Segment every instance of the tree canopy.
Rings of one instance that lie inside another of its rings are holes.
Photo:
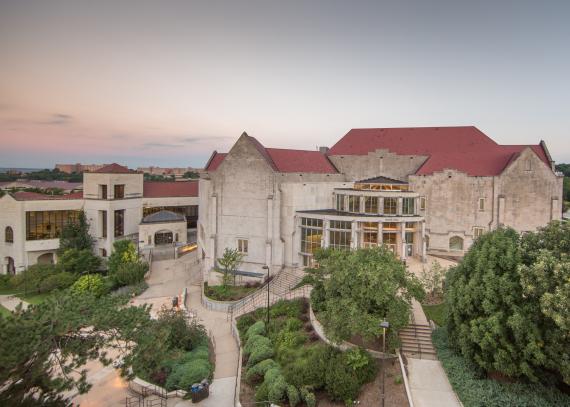
[[[569,333],[570,319],[569,307],[570,301],[570,227],[567,223],[553,222],[548,226],[534,233],[528,233],[520,237],[513,229],[501,229],[488,233],[477,239],[460,264],[448,272],[446,299],[448,307],[448,331],[451,343],[463,355],[487,372],[498,372],[511,378],[524,378],[536,382],[540,381],[551,384],[563,381],[570,385],[570,337]]]
[[[79,213],[78,221],[67,223],[60,233],[60,245],[58,253],[60,256],[66,251],[70,249],[85,250],[87,249],[92,250],[94,241],[92,236],[89,233],[89,221],[88,223],[84,210]]]
[[[332,340],[339,341],[346,340],[356,334],[370,339],[378,336],[381,332],[380,323],[385,319],[391,324],[390,337],[395,340],[397,330],[409,324],[412,297],[421,300],[424,295],[422,284],[391,251],[382,246],[377,248],[348,251],[327,249],[318,251],[314,257],[320,267],[308,271],[312,278],[314,287],[311,296],[312,307],[317,311],[328,335]]]
[[[97,298],[85,292],[80,295],[74,295],[68,292],[63,292],[49,298],[39,306],[32,305],[26,310],[20,309],[8,317],[0,317],[0,383],[4,383],[0,391],[0,405],[47,406],[67,406],[71,403],[61,393],[75,389],[82,393],[88,392],[90,386],[86,379],[86,372],[82,367],[90,360],[98,359],[106,365],[111,362],[106,353],[111,349],[117,349],[126,356],[132,352],[140,335],[151,322],[148,306],[136,307],[125,307],[128,298],[105,296]],[[125,365],[123,369],[125,375],[129,366]]]

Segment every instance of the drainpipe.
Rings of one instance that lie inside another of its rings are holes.
[[[496,201],[495,196],[495,176],[493,176],[492,179],[492,196],[491,215],[491,219],[488,225],[489,232],[492,228],[492,226],[494,222],[494,217]]]

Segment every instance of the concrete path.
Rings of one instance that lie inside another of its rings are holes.
[[[413,401],[415,407],[431,407],[435,406],[442,407],[460,407],[461,405],[450,384],[440,362],[436,360],[429,360],[408,358],[408,377]]]
[[[19,304],[22,304],[22,306],[25,310],[27,308],[29,304],[26,302],[17,297],[10,294],[8,295],[0,295],[0,305],[4,306],[6,308],[11,311],[14,311]]]

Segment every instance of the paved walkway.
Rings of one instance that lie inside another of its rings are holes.
[[[443,407],[460,407],[461,405],[449,382],[446,374],[439,360],[415,359],[408,356],[408,376],[414,407],[430,407],[434,406]],[[419,277],[424,269],[429,270],[433,261],[437,261],[442,267],[447,268],[457,263],[447,260],[428,256],[427,263],[423,263],[415,259],[408,259],[409,270]],[[428,325],[428,321],[421,305],[418,301],[412,300],[414,323]]]
[[[14,311],[19,304],[21,303],[23,308],[27,308],[29,304],[27,302],[23,301],[19,298],[10,294],[6,295],[0,295],[0,305],[11,311]]]

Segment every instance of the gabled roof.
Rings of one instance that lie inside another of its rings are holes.
[[[257,139],[248,135],[244,132],[241,136],[246,138],[257,150],[269,165],[275,172],[286,173],[324,173],[333,174],[338,172],[326,155],[318,151],[304,150],[269,148],[264,147]],[[217,153],[215,150],[205,167],[206,171],[215,171],[227,155],[229,153]]]
[[[499,175],[513,159],[513,155],[521,152],[525,147],[530,147],[545,164],[550,167],[549,161],[542,145],[521,145],[517,146],[509,145],[499,145],[475,127],[471,126],[459,127],[389,128],[365,129],[352,129],[329,150],[328,154],[332,156],[341,155],[365,155],[380,149],[384,149],[399,155],[426,156],[426,160],[417,171],[416,175],[427,175],[447,169],[454,169],[465,173],[471,176],[488,176]]]
[[[20,201],[27,201],[50,200],[79,200],[83,199],[83,193],[79,192],[63,195],[50,195],[33,192],[20,191],[10,194],[15,200]]]
[[[198,181],[189,181],[167,182],[161,182],[145,181],[143,184],[143,197],[148,198],[175,197],[198,197],[199,183]]]
[[[390,178],[382,176],[378,176],[376,177],[370,178],[358,181],[355,181],[355,184],[359,184],[363,183],[365,184],[372,183],[385,184],[404,185],[409,183],[407,182]]]
[[[116,163],[113,163],[91,172],[95,173],[114,174],[129,174],[136,173],[136,171],[131,170],[124,166],[120,165]]]
[[[142,219],[141,224],[160,223],[183,222],[187,221],[186,220],[185,216],[181,214],[166,210],[162,210],[148,215]]]

